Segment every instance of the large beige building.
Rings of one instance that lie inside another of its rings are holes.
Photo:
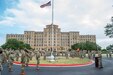
[[[57,26],[59,25],[53,25],[53,32],[52,31],[52,25],[46,25],[46,29],[45,27],[43,32],[28,31],[24,31],[24,34],[7,34],[6,39],[16,39],[20,41],[23,41],[25,43],[30,44],[31,47],[35,49],[42,50],[42,49],[46,49],[48,50],[52,48],[52,44],[53,45],[53,49],[55,50],[59,50],[63,49],[66,50],[72,47],[71,46],[71,45],[82,42],[90,41],[91,42],[96,42],[96,36],[94,35],[80,35],[79,32],[73,31],[75,32],[61,32],[61,29]],[[53,35],[51,34],[53,33]],[[53,38],[51,37],[53,36]],[[53,39],[53,41],[51,40]]]

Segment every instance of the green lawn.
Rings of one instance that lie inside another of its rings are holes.
[[[86,58],[82,59],[75,57],[76,58],[71,58],[67,59],[64,57],[57,57],[56,61],[50,62],[47,60],[43,60],[42,56],[40,59],[40,64],[83,64],[89,62],[90,60]],[[36,64],[36,61],[34,57],[32,58],[34,59],[30,60],[29,64]]]

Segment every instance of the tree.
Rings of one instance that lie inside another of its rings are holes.
[[[111,24],[107,24],[105,27],[105,32],[106,36],[110,36],[108,37],[113,38],[113,16],[111,19],[112,24],[111,22]]]
[[[70,47],[74,50],[77,50],[78,48],[82,49],[82,45],[84,44],[81,43],[77,43],[73,45]]]
[[[108,46],[105,48],[108,50],[113,50],[113,44]]]
[[[25,48],[27,49],[31,49],[30,45],[28,44],[24,44]]]
[[[25,44],[24,42],[16,40],[17,39],[8,39],[6,43],[1,46],[3,49],[8,49],[6,48],[11,49],[15,49],[13,50],[22,49],[26,49],[24,48],[28,49],[32,49],[31,48],[29,44]]]
[[[82,50],[101,50],[101,47],[95,43],[87,41],[84,43],[77,43],[71,46],[72,49],[77,50],[79,48]]]

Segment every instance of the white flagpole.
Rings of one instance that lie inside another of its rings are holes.
[[[51,0],[52,2],[51,1],[52,5],[52,26],[54,22],[54,0]]]
[[[53,48],[54,44],[53,46],[54,42],[54,34],[53,30],[54,18],[54,0],[51,0],[52,10],[51,9],[52,13],[52,54],[53,52]]]

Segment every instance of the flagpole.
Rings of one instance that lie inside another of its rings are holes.
[[[52,1],[52,24],[53,26],[54,18],[54,0],[50,0]]]
[[[53,54],[53,47],[54,39],[54,35],[53,34],[54,34],[53,30],[54,18],[54,0],[51,0],[52,7],[51,12],[52,10],[52,17],[51,15],[52,19],[52,52]]]

